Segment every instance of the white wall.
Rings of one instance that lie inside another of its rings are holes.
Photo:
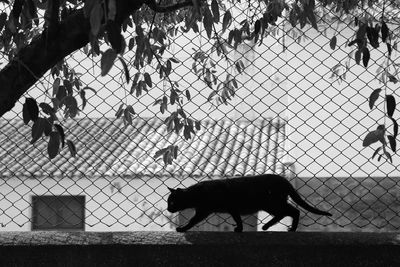
[[[39,195],[86,195],[85,231],[116,231],[149,230],[174,230],[173,222],[177,219],[176,215],[169,214],[166,210],[166,197],[168,190],[164,183],[163,179],[149,179],[95,178],[91,179],[79,178],[74,179],[66,178],[36,178],[18,177],[0,180],[0,205],[3,212],[0,215],[0,231],[31,231],[31,212],[32,196]],[[120,193],[116,187],[121,187]]]

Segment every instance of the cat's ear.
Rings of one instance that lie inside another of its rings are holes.
[[[168,188],[170,192],[174,192],[175,190],[175,189],[168,187]]]

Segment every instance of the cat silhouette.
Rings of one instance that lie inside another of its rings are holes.
[[[298,205],[308,211],[320,215],[331,216],[332,214],[313,207],[303,200],[288,180],[281,176],[272,174],[266,174],[257,176],[239,177],[199,182],[185,189],[179,188],[177,189],[169,188],[170,192],[167,210],[172,213],[191,208],[195,209],[195,214],[185,226],[175,228],[179,232],[185,232],[206,218],[212,213],[226,213],[230,214],[236,223],[235,232],[242,232],[243,230],[241,215],[248,215],[262,210],[267,212],[274,217],[264,225],[261,229],[266,230],[278,222],[286,216],[289,216],[293,218],[289,231],[296,231],[299,221],[300,213],[299,209],[288,203],[288,195]]]

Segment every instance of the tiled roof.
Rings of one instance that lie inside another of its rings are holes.
[[[251,122],[226,120],[214,121],[201,121],[202,127],[195,137],[187,141],[173,133],[167,133],[166,127],[160,119],[151,119],[135,118],[132,126],[125,127],[122,121],[112,118],[85,118],[76,120],[69,120],[63,123],[67,138],[73,140],[77,148],[77,157],[71,157],[67,148],[62,149],[61,154],[50,160],[47,155],[47,139],[41,139],[31,146],[31,127],[24,125],[22,119],[8,120],[0,119],[0,176],[7,177],[17,176],[50,177],[75,177],[122,176],[130,177],[143,176],[172,176],[176,177],[199,176],[219,177],[245,174],[250,175],[260,173],[281,173],[283,169],[282,160],[284,155],[285,125],[282,120],[276,120],[264,119]],[[168,146],[170,144],[179,145],[179,155],[173,164],[165,167],[162,160],[155,161],[153,156],[158,149]]]

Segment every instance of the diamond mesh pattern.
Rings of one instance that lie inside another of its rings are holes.
[[[30,146],[30,127],[22,125],[21,103],[3,117],[0,124],[0,230],[30,230],[32,221],[32,196],[53,195],[85,196],[85,230],[172,230],[187,220],[191,213],[171,214],[166,211],[167,187],[184,187],[205,179],[220,179],[228,176],[273,173],[286,175],[307,201],[334,214],[332,218],[321,217],[305,212],[300,221],[300,228],[306,230],[359,231],[397,231],[400,227],[398,216],[400,209],[398,156],[393,155],[393,162],[370,160],[373,148],[362,148],[362,140],[366,133],[383,120],[383,112],[378,110],[370,111],[367,100],[371,92],[382,85],[377,82],[376,71],[385,54],[384,48],[373,49],[368,69],[357,65],[352,57],[349,62],[350,49],[347,44],[355,32],[347,21],[337,26],[319,17],[321,33],[307,26],[302,30],[293,29],[285,16],[260,44],[245,43],[227,54],[228,58],[244,60],[246,68],[242,75],[234,74],[239,84],[235,98],[226,105],[213,106],[206,100],[212,91],[198,79],[192,69],[193,49],[211,52],[211,42],[207,40],[203,28],[200,35],[179,33],[172,41],[170,53],[181,62],[175,65],[170,79],[178,82],[181,88],[190,89],[192,101],[183,103],[183,107],[191,117],[202,122],[202,129],[190,140],[168,132],[163,122],[165,117],[153,103],[161,97],[169,93],[168,84],[159,79],[154,67],[148,65],[145,70],[152,76],[154,87],[139,97],[129,94],[130,85],[126,85],[122,66],[117,62],[107,77],[100,77],[99,59],[87,58],[80,50],[68,57],[67,61],[81,76],[84,85],[96,89],[97,93],[87,92],[88,103],[76,120],[63,120],[67,137],[75,142],[79,154],[73,159],[65,148],[54,160],[48,160],[45,139]],[[232,230],[234,225],[230,216],[214,215],[194,230]],[[180,152],[175,162],[168,167],[153,158],[156,151],[171,144],[179,146]],[[51,89],[52,79],[50,74],[46,74],[42,81],[32,88],[27,95],[36,98],[38,103],[51,101],[43,91]],[[132,126],[125,126],[115,115],[121,103],[132,105],[137,113]],[[255,217],[249,216],[245,221],[245,230],[257,230],[269,219],[268,214],[261,212]],[[340,82],[331,77],[333,67],[338,64],[344,65],[349,64],[345,79]],[[219,80],[224,80],[227,61],[216,57]],[[330,49],[329,42],[334,34],[338,40],[336,50]],[[290,221],[286,219],[274,229],[285,230]],[[134,54],[130,50],[124,56],[128,63]],[[128,64],[131,75],[137,72],[134,67]],[[389,25],[394,32],[398,29],[395,23]],[[394,62],[398,62],[398,53],[394,52]],[[394,86],[388,88],[397,96]],[[394,9],[393,16],[399,16]]]

